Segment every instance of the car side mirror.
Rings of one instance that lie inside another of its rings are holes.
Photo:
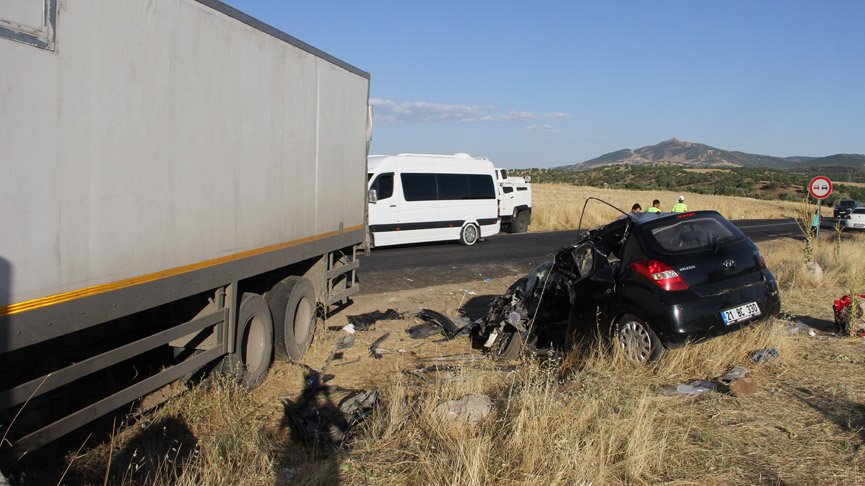
[[[377,202],[378,198],[377,197],[377,193],[376,189],[370,189],[368,195],[368,202],[372,204],[378,203]]]

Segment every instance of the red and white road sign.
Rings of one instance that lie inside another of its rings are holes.
[[[825,176],[818,176],[813,178],[809,184],[808,188],[810,195],[817,199],[824,199],[832,193],[833,188],[831,180]]]

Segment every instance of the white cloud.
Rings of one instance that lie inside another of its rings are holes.
[[[374,116],[378,119],[389,122],[406,122],[410,123],[421,122],[450,121],[475,122],[498,122],[540,120],[561,120],[572,117],[568,114],[559,112],[551,113],[538,113],[513,111],[502,113],[494,113],[490,108],[473,105],[455,105],[434,103],[422,101],[400,102],[384,99],[370,99],[374,109]]]
[[[552,134],[561,133],[561,129],[560,129],[548,124],[531,124],[526,126],[526,130],[533,133],[537,133]]]

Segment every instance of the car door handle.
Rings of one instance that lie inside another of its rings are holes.
[[[397,207],[397,205],[393,204],[388,207],[394,208],[392,207]]]

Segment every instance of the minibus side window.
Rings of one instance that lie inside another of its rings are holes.
[[[496,193],[493,178],[489,175],[471,174],[468,176],[471,196],[469,197],[472,199],[496,199]]]
[[[371,185],[370,188],[376,190],[377,194],[377,199],[381,200],[389,198],[393,195],[393,191],[394,173],[387,173],[385,174],[380,174]]]
[[[470,199],[470,191],[468,182],[468,178],[466,174],[436,174],[439,200],[455,200]]]
[[[404,197],[406,201],[431,201],[437,199],[437,195],[436,178],[435,174],[411,173],[403,173],[400,175]]]

